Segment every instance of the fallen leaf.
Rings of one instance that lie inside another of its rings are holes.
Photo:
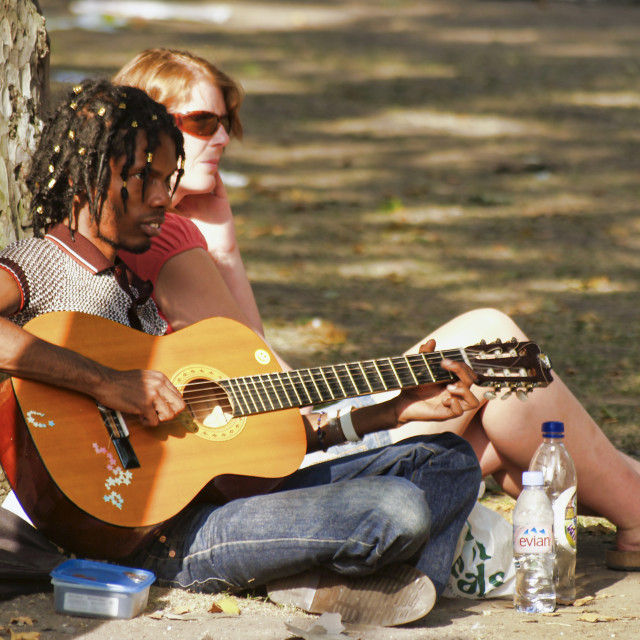
[[[185,621],[198,620],[199,616],[197,614],[189,613],[184,613],[178,614],[170,612],[166,612],[163,617],[169,620],[176,621]]]
[[[152,618],[150,619],[160,620],[164,617],[164,613],[161,611],[156,611],[147,615],[147,617]]]
[[[578,619],[580,621],[584,621],[592,623],[603,622],[608,622],[618,620],[618,618],[609,616],[605,616],[600,614],[587,612],[581,615]]]
[[[220,608],[222,612],[229,614],[236,615],[240,615],[240,610],[237,603],[232,597],[226,597],[214,603]]]
[[[212,613],[222,613],[222,608],[219,606],[214,602],[209,609],[209,612]]]
[[[588,279],[583,282],[583,289],[601,292],[608,292],[613,290],[613,286],[610,280],[607,276],[601,276]],[[600,321],[597,314],[583,314],[589,316],[588,323]]]
[[[176,607],[172,608],[171,612],[172,614],[181,616],[185,614],[190,613],[192,612],[192,608],[187,606],[183,606],[181,607]]]
[[[319,619],[308,629],[301,629],[287,623],[285,625],[289,631],[296,634],[296,637],[305,640],[343,640],[348,637],[341,632],[346,628],[342,625],[340,613],[323,613]]]
[[[354,310],[369,312],[374,310],[374,305],[367,301],[354,301],[356,302],[350,303],[349,307]]]
[[[175,613],[172,611],[162,611],[158,610],[147,615],[145,617],[155,620],[160,620],[165,619],[173,621],[191,621],[203,619],[203,616],[188,610],[184,613]]]
[[[10,625],[23,626],[33,626],[34,620],[29,617],[25,616],[18,616],[10,620]]]
[[[581,598],[574,601],[573,606],[578,607],[582,606],[595,600],[594,596],[586,596],[588,597]]]
[[[25,632],[15,632],[10,629],[10,640],[39,640],[41,635],[40,632],[33,631]]]

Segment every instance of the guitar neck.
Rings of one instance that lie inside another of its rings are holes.
[[[448,382],[456,378],[451,373],[441,367],[442,358],[468,362],[464,349],[455,349],[440,352],[424,353],[289,371],[225,379],[217,381],[226,391],[231,402],[234,416],[246,416],[284,409],[322,404],[347,398],[427,384]]]

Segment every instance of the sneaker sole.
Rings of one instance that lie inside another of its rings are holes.
[[[267,585],[268,596],[274,603],[295,606],[311,613],[339,613],[343,622],[354,624],[366,624],[380,626],[395,626],[409,623],[424,617],[429,613],[435,604],[436,594],[433,584],[428,577],[413,567],[401,565],[387,567],[372,575],[357,577],[342,576],[327,570],[316,570],[274,581]]]
[[[640,551],[623,551],[611,549],[606,551],[605,558],[606,566],[610,569],[622,571],[640,571]]]

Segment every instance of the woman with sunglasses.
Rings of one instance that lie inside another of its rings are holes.
[[[238,112],[243,98],[242,90],[236,82],[209,62],[191,53],[158,48],[142,51],[114,76],[114,83],[142,88],[155,100],[164,104],[175,119],[184,136],[185,152],[184,174],[173,198],[174,212],[167,212],[160,237],[154,238],[151,250],[138,256],[124,251],[120,256],[134,271],[154,283],[154,299],[172,330],[177,330],[204,318],[219,316],[231,317],[243,322],[263,336],[261,319],[236,241],[234,223],[226,191],[219,172],[219,165],[225,148],[232,137],[242,138],[243,129]]]
[[[154,49],[142,52],[116,75],[115,82],[142,88],[172,112],[185,137],[185,174],[173,201],[178,216],[168,212],[159,238],[154,238],[150,252],[137,256],[123,255],[133,270],[154,283],[156,303],[174,330],[208,317],[219,316],[237,318],[263,336],[261,317],[237,247],[231,209],[217,167],[230,137],[243,135],[238,112],[242,99],[241,89],[231,78],[203,59],[185,52]],[[478,409],[443,423],[446,429],[464,437],[473,445],[484,475],[491,475],[510,495],[517,496],[521,488],[521,477],[541,439],[539,426],[548,419],[565,422],[565,441],[577,467],[580,506],[608,519],[618,526],[618,548],[635,551],[630,560],[640,566],[640,463],[618,451],[557,375],[549,388],[533,391],[528,402],[521,402],[515,395],[504,401],[491,402],[481,399]],[[494,309],[479,309],[460,315],[430,334],[440,349],[453,348],[499,337],[527,340],[522,330],[506,315]],[[387,432],[380,432],[364,438],[368,447],[384,445],[415,435],[442,432],[443,424],[413,422]],[[377,402],[384,393],[351,401],[351,406],[364,402]],[[335,455],[350,452],[350,444],[329,451]],[[418,344],[408,351],[417,352]],[[315,460],[327,458],[321,453]]]

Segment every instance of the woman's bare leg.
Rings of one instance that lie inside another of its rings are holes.
[[[520,472],[527,469],[530,459],[541,441],[540,426],[545,420],[559,420],[565,423],[565,443],[575,463],[578,476],[578,499],[587,509],[608,519],[618,527],[618,548],[640,550],[640,463],[616,449],[560,378],[554,373],[554,382],[546,388],[535,389],[524,403],[513,395],[505,400],[497,399],[483,403],[478,411],[444,423],[411,423],[391,432],[395,441],[420,433],[435,433],[444,430],[456,432],[470,441],[479,458],[484,475],[492,474],[505,490],[515,496],[520,488]],[[481,309],[460,315],[427,337],[436,338],[436,349],[468,346],[484,338],[488,342],[498,338],[527,339],[521,329],[506,315],[492,309]],[[483,389],[477,388],[478,396],[482,395]]]

